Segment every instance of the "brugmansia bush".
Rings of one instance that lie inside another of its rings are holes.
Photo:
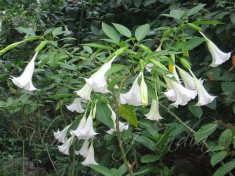
[[[144,175],[163,174],[170,175],[171,171],[163,165],[162,160],[167,153],[170,142],[177,138],[185,129],[194,135],[196,143],[200,143],[205,146],[211,156],[211,165],[222,164],[213,175],[215,176],[228,174],[232,175],[232,171],[235,166],[235,162],[233,158],[235,145],[235,138],[234,127],[225,130],[220,136],[218,142],[211,143],[205,140],[219,127],[217,121],[207,123],[196,132],[194,128],[195,123],[184,122],[176,115],[178,110],[188,105],[190,111],[197,117],[202,117],[202,106],[212,106],[214,100],[220,96],[211,92],[204,85],[207,81],[196,72],[195,67],[191,62],[190,52],[206,43],[211,58],[210,67],[217,67],[229,60],[232,52],[222,52],[215,43],[209,39],[207,32],[202,29],[197,21],[189,23],[189,17],[202,9],[204,5],[200,5],[189,11],[171,10],[169,14],[163,15],[174,19],[178,25],[173,27],[159,27],[155,29],[161,36],[152,48],[148,46],[146,37],[150,31],[150,24],[139,25],[133,33],[123,25],[114,23],[110,25],[102,22],[102,30],[107,37],[97,40],[97,42],[81,44],[79,48],[69,44],[62,45],[61,40],[73,40],[73,38],[65,38],[59,39],[58,36],[65,34],[67,29],[60,27],[46,31],[43,36],[30,35],[22,41],[14,43],[1,50],[1,55],[23,44],[41,42],[35,49],[33,56],[24,69],[19,68],[20,71],[10,77],[13,84],[8,79],[8,85],[16,92],[15,87],[23,89],[22,93],[26,94],[25,100],[20,100],[26,107],[29,98],[35,94],[39,108],[44,106],[48,103],[58,101],[54,108],[62,113],[57,117],[63,119],[67,125],[59,125],[59,129],[53,125],[48,127],[49,131],[53,132],[54,136],[57,141],[58,150],[65,155],[72,155],[71,173],[95,173],[86,168],[89,167],[103,175]],[[167,129],[162,133],[159,124],[168,120],[170,116],[175,118],[177,125]],[[6,97],[6,101],[0,101],[0,107],[8,109],[12,105]],[[218,21],[205,21],[200,24],[218,24]],[[120,160],[109,161],[112,154]],[[37,114],[36,109],[31,109],[31,114]],[[121,150],[116,155],[116,147]],[[140,151],[143,146],[148,150]],[[57,174],[65,174],[65,170]],[[153,164],[157,160],[157,167]],[[44,142],[45,134],[41,140]],[[227,157],[226,164],[223,160]],[[63,109],[66,104],[67,110]],[[123,165],[119,164],[122,159]],[[44,101],[44,105],[39,102]],[[83,171],[84,166],[87,170]]]

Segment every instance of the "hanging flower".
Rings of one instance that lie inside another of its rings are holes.
[[[60,142],[65,143],[65,142],[67,139],[66,135],[68,130],[71,125],[72,124],[68,125],[61,131],[58,130],[57,132],[54,132],[54,137]]]
[[[108,104],[109,109],[110,109],[112,114],[111,115],[111,119],[113,120],[114,128],[109,129],[111,130],[105,131],[109,134],[113,134],[116,130],[113,129],[116,129],[116,114],[112,109],[110,105]],[[126,124],[119,121],[119,129],[121,133],[123,130],[127,130],[129,126],[128,123],[126,126]]]
[[[162,118],[159,112],[159,105],[158,98],[155,100],[154,98],[152,101],[151,107],[149,113],[145,115],[149,120],[153,120],[160,121],[158,120],[163,119],[163,116]]]
[[[38,53],[37,51],[34,56],[31,60],[27,65],[22,75],[21,76],[16,78],[17,77],[12,77],[11,79],[15,85],[19,87],[19,88],[23,88],[24,90],[33,91],[38,89],[34,87],[32,83],[32,78],[34,70],[35,65],[34,61],[35,62],[36,57]]]
[[[141,104],[141,98],[140,87],[138,83],[138,79],[140,75],[134,80],[134,81],[132,86],[130,90],[128,92],[124,94],[120,94],[120,104],[127,104],[135,106],[140,106]]]
[[[182,69],[178,67],[177,68],[182,79],[184,83],[185,87],[186,88],[192,90],[194,90],[195,89],[195,85],[193,77],[191,77],[189,73],[188,73]]]
[[[148,104],[148,93],[147,86],[144,80],[144,75],[142,71],[141,74],[141,82],[140,87],[141,97],[141,101],[143,106],[147,106]]]
[[[86,100],[91,100],[90,95],[92,90],[89,84],[86,83],[83,87],[83,88],[77,91],[75,91],[76,94],[82,98]]]
[[[203,84],[203,80],[200,79],[200,80],[197,79],[191,70],[189,70],[192,75],[194,79],[197,92],[198,96],[198,103],[194,106],[203,106],[208,104],[212,102],[216,97],[217,96],[212,96],[207,93],[209,92],[207,92],[202,84]]]
[[[195,98],[197,94],[196,90],[190,90],[182,86],[181,84],[166,77],[164,77],[168,86],[170,90],[166,91],[168,92],[163,92],[170,101],[174,101],[176,102],[172,104],[173,106],[178,107],[178,105],[186,105],[190,100]]]
[[[230,58],[232,52],[226,53],[223,52],[210,40],[201,32],[200,33],[206,40],[207,45],[210,52],[212,56],[212,62],[210,66],[213,67],[218,67],[216,66],[220,65],[225,62]]]
[[[94,154],[93,141],[90,146],[87,154],[85,160],[81,163],[85,166],[88,166],[92,164],[93,165],[98,165],[98,163],[96,163],[94,156]]]
[[[71,105],[67,106],[66,104],[67,109],[71,111],[72,112],[77,111],[75,112],[82,113],[85,111],[82,107],[81,104],[81,98],[76,98]]]
[[[60,146],[58,146],[59,151],[66,155],[69,155],[69,149],[73,142],[74,138],[74,136],[71,136],[65,143]]]
[[[85,113],[78,126],[76,130],[71,130],[70,133],[71,135],[76,136],[77,136],[78,139],[83,139],[84,137],[83,133],[81,132],[84,128],[86,123],[86,113]]]
[[[115,55],[110,61],[106,63],[96,72],[88,79],[85,79],[87,84],[90,85],[91,88],[96,92],[104,93],[108,93],[109,91],[107,89],[107,79],[106,81],[107,77],[106,79],[105,74],[111,67],[111,65],[113,61],[116,57]]]
[[[89,144],[89,140],[87,139],[86,138],[80,150],[79,151],[75,151],[75,154],[78,155],[83,155],[81,156],[86,157],[88,153],[89,148],[88,150]]]
[[[93,128],[93,124],[92,111],[91,111],[87,119],[86,123],[84,127],[80,132],[83,136],[84,139],[88,139],[92,138],[96,135],[99,134],[95,132]]]

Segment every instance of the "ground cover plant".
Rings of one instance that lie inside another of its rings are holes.
[[[155,175],[209,175],[218,176],[235,174],[235,139],[234,68],[235,64],[234,47],[235,6],[233,1],[184,1],[138,0],[102,1],[46,1],[9,1],[1,0],[0,5],[0,103],[0,175],[103,175],[107,176],[138,175],[148,176]]]

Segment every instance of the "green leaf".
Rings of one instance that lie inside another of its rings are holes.
[[[58,27],[56,28],[52,31],[53,38],[54,37],[55,37],[59,35],[63,34],[63,30],[62,27]]]
[[[138,123],[136,114],[135,109],[136,108],[130,105],[127,104],[119,106],[119,112],[121,116],[127,120],[127,122],[128,122],[135,127],[138,128]]]
[[[141,136],[141,135],[134,134],[133,137],[134,135],[134,141],[143,145],[149,149],[153,151],[157,150],[156,149],[156,143],[152,140],[145,136]]]
[[[233,14],[230,14],[230,19],[233,24],[235,24],[235,13],[231,13]]]
[[[218,125],[214,123],[211,123],[207,124],[203,126],[196,132],[195,136],[195,140],[197,143],[205,139],[216,130],[217,126]]]
[[[160,156],[154,155],[145,155],[141,157],[141,162],[144,163],[154,162],[160,159]]]
[[[112,66],[105,74],[106,78],[107,77],[112,74],[118,72],[123,69],[124,69],[128,68],[124,65],[119,65],[121,64],[117,65],[112,65]]]
[[[185,12],[182,10],[172,10],[171,9],[170,14],[161,14],[164,16],[171,17],[175,19],[180,20],[183,15]]]
[[[235,168],[235,160],[233,160],[231,161],[227,163],[226,163],[218,169],[217,170],[213,175],[214,176],[224,176],[229,172]]]
[[[232,92],[230,93],[235,92],[235,82],[223,82],[221,85],[222,90],[225,92]]]
[[[111,47],[107,46],[95,43],[85,43],[87,44],[82,44],[80,45],[87,46],[101,49],[106,49],[115,50]]]
[[[212,152],[226,149],[222,146],[213,146],[209,148],[206,152]]]
[[[114,128],[114,124],[111,118],[111,112],[109,108],[106,104],[102,102],[103,103],[98,103],[97,106],[96,111],[97,115],[97,119],[106,125],[111,128]]]
[[[109,169],[101,165],[89,165],[89,167],[90,167],[101,174],[105,176],[116,176],[116,174]]]
[[[145,0],[144,6],[147,6],[156,2],[156,0]]]
[[[210,162],[211,160],[211,164],[213,167],[221,161],[227,156],[227,152],[225,151],[221,151],[217,153],[216,153],[212,156]]]
[[[122,25],[114,23],[112,23],[118,31],[119,33],[129,38],[131,37],[131,31],[129,29]]]
[[[231,129],[227,129],[223,132],[222,133],[219,138],[219,142],[218,140],[220,146],[229,147],[232,142],[232,138],[233,140],[232,135],[232,130]]]
[[[106,24],[107,23],[102,23],[102,29],[107,36],[114,41],[115,41],[115,43],[119,44],[120,40],[120,37],[116,30],[112,27]]]
[[[145,24],[140,26],[135,30],[135,36],[138,42],[139,41],[140,41],[145,38],[148,33],[149,33],[150,29],[150,25],[149,24]]]
[[[202,10],[205,5],[206,4],[200,4],[195,7],[191,9],[187,12],[187,16],[189,16],[193,15],[197,13],[201,10]]]
[[[92,48],[91,48],[88,46],[83,46],[83,49],[87,52],[91,54],[93,53]]]
[[[119,168],[118,170],[119,176],[120,176],[124,175],[127,171],[127,169],[125,165],[126,164],[122,164]]]
[[[198,46],[206,40],[203,38],[194,38],[189,40],[188,40],[185,45],[184,48],[184,50],[191,50]]]
[[[209,20],[210,21],[206,20],[204,21],[196,21],[192,23],[196,25],[205,24],[223,24],[223,23],[219,21],[217,21],[213,20],[215,21]]]
[[[203,113],[202,108],[199,106],[195,106],[195,103],[189,103],[188,107],[191,113],[196,117],[200,119],[202,117]]]
[[[16,29],[18,32],[27,34],[31,36],[35,36],[36,35],[34,31],[32,31],[34,30],[30,28],[18,27]]]

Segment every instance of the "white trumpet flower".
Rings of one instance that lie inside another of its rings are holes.
[[[178,105],[186,105],[190,100],[195,98],[197,94],[197,91],[195,90],[190,90],[184,87],[179,83],[171,80],[168,78],[164,77],[170,90],[166,91],[168,92],[163,92],[170,101],[176,101],[172,105],[178,108]]]
[[[140,87],[138,83],[138,79],[140,75],[134,80],[134,81],[132,86],[130,90],[126,93],[124,94],[120,94],[120,104],[127,104],[135,106],[140,106],[142,101],[141,102],[141,98]]]
[[[61,131],[59,130],[56,132],[54,132],[54,136],[59,142],[64,143],[68,140],[67,139],[66,135],[68,130],[71,125],[72,124],[68,125]]]
[[[72,112],[77,111],[75,112],[82,113],[85,111],[82,107],[81,104],[81,98],[76,98],[71,105],[67,106],[66,104],[67,109],[71,111]]]
[[[182,69],[178,67],[177,68],[182,79],[184,83],[185,87],[186,88],[192,90],[196,89],[195,88],[194,78],[190,76],[191,75]]]
[[[33,91],[38,89],[34,87],[32,83],[32,78],[34,70],[35,65],[34,61],[35,62],[36,57],[38,53],[37,51],[31,60],[27,65],[23,73],[20,77],[12,77],[11,79],[15,85],[19,87],[19,88],[23,88],[24,90]]]
[[[88,79],[85,79],[87,84],[90,85],[91,88],[96,92],[104,93],[108,93],[109,91],[107,89],[107,77],[106,79],[105,74],[111,67],[111,65],[113,61],[116,57],[115,55],[110,61],[106,63],[96,72]]]
[[[74,136],[71,136],[65,143],[60,146],[58,146],[59,151],[66,155],[69,155],[69,149],[72,144],[74,140]]]
[[[147,106],[148,104],[148,91],[147,86],[144,80],[144,75],[142,71],[141,74],[141,82],[140,87],[141,97],[141,101],[143,106]]]
[[[217,96],[212,96],[208,94],[208,93],[205,89],[203,85],[203,80],[200,79],[199,81],[192,72],[190,69],[190,72],[192,75],[194,79],[197,92],[198,96],[198,103],[194,106],[203,106],[208,104],[212,102],[216,97]]]
[[[86,113],[85,113],[78,126],[75,130],[71,130],[70,133],[71,135],[76,136],[77,136],[78,139],[83,139],[84,137],[83,133],[81,132],[84,128],[86,123]]]
[[[83,87],[83,88],[77,91],[75,91],[76,94],[82,98],[86,100],[91,100],[90,96],[92,89],[90,85],[86,83]]]
[[[220,65],[225,62],[230,58],[232,52],[226,53],[223,52],[210,40],[201,32],[200,33],[206,40],[207,45],[210,52],[212,56],[212,62],[210,66],[213,67],[218,67],[216,66]]]
[[[145,115],[148,119],[154,121],[152,120],[160,121],[158,120],[163,119],[163,116],[162,118],[159,112],[159,105],[158,98],[155,100],[154,98],[152,101],[151,107],[149,113]]]
[[[94,155],[94,151],[93,144],[92,142],[89,148],[88,152],[85,159],[82,163],[84,166],[88,166],[92,164],[93,165],[98,165],[98,164],[95,160]]]
[[[90,113],[88,117],[85,125],[83,129],[80,131],[83,136],[84,139],[88,139],[92,138],[96,135],[99,134],[95,132],[93,128],[93,124],[92,111],[90,111]]]
[[[89,140],[87,139],[86,138],[80,150],[79,151],[75,151],[75,154],[78,155],[83,155],[81,156],[86,157],[88,153],[89,147],[88,149],[89,145]]]
[[[111,130],[105,131],[109,134],[113,134],[116,130],[113,129],[116,129],[116,114],[112,109],[108,103],[109,110],[110,109],[112,114],[111,115],[111,119],[113,120],[114,128],[109,129]],[[129,126],[128,124],[123,123],[119,121],[119,129],[121,133],[123,130],[127,130]]]

